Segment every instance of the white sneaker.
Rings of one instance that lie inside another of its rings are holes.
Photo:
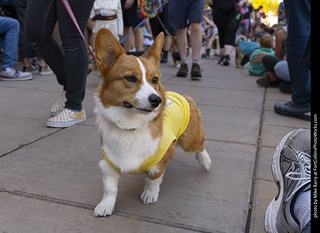
[[[59,114],[47,120],[46,125],[49,127],[53,127],[57,128],[64,127],[68,127],[82,122],[86,120],[86,115],[84,109],[80,112],[75,112],[69,109],[65,108]]]
[[[28,72],[24,72],[20,71],[13,67],[11,69],[11,67],[9,68],[2,68],[1,73],[0,80],[7,81],[19,81],[28,80],[32,79],[32,74]]]
[[[300,193],[310,190],[311,186],[311,156],[310,158],[311,146],[310,140],[311,132],[307,129],[297,129],[285,135],[277,146],[273,156],[272,167],[272,173],[275,181],[278,187],[278,193],[272,200],[267,209],[265,216],[265,230],[269,233],[277,233],[300,232],[300,224],[295,215],[294,216],[293,206],[296,199]]]
[[[65,104],[67,100],[66,95],[66,91],[63,91],[60,97],[57,101],[53,106],[50,111],[52,117],[57,115],[65,108]]]

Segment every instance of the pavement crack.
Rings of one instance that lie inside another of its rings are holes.
[[[255,191],[255,186],[257,177],[257,173],[259,161],[259,156],[261,148],[262,131],[263,127],[263,121],[265,109],[266,98],[267,92],[267,88],[265,88],[263,101],[262,102],[262,106],[261,110],[260,115],[259,129],[256,144],[256,152],[253,165],[251,183],[249,191],[249,201],[247,211],[247,215],[245,229],[244,233],[248,233],[250,232],[251,220],[252,215]]]
[[[147,222],[171,227],[195,232],[206,233],[223,233],[219,232],[213,231],[199,227],[183,224],[176,222],[169,221],[143,216],[138,215],[115,210],[114,215],[131,219],[133,220]],[[94,210],[94,206],[87,204],[53,197],[37,194],[29,193],[17,190],[10,191],[0,187],[0,193],[6,193],[12,195],[43,201],[51,203],[73,207],[78,208],[89,210]]]

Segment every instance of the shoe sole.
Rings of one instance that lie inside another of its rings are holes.
[[[278,231],[276,227],[277,215],[278,212],[281,207],[282,200],[283,196],[283,191],[284,183],[283,178],[280,167],[280,159],[281,151],[285,148],[283,148],[289,137],[291,141],[292,137],[293,138],[304,129],[299,129],[301,130],[295,130],[294,132],[290,132],[282,138],[280,142],[278,144],[274,153],[272,161],[272,174],[275,182],[278,186],[278,193],[276,197],[270,202],[266,211],[265,218],[265,231],[269,233],[278,233]],[[275,198],[278,197],[277,199]]]
[[[68,122],[62,123],[64,122],[55,122],[47,121],[46,124],[47,127],[56,128],[61,128],[73,126],[73,125],[78,124],[85,121],[86,119],[86,117],[84,117],[82,118],[76,119]]]
[[[265,218],[265,231],[269,233],[278,233],[278,231],[276,227],[277,215],[278,212],[282,202],[283,194],[283,189],[284,183],[281,172],[280,167],[280,155],[283,148],[288,138],[292,133],[293,132],[290,132],[282,138],[280,142],[279,142],[273,155],[272,164],[272,174],[275,182],[278,186],[278,193],[276,197],[270,202],[266,211]],[[277,199],[275,198],[278,197]]]
[[[196,80],[200,79],[201,78],[202,78],[201,72],[191,72],[191,79]]]
[[[280,115],[293,117],[304,120],[309,121],[311,121],[311,114],[309,115],[305,115],[309,113],[295,113],[284,111],[280,111],[282,110],[276,109],[274,106],[274,111],[278,114]]]
[[[26,81],[31,79],[34,77],[30,76],[32,77],[20,78],[6,78],[0,77],[0,80],[5,81]]]
[[[176,76],[179,77],[187,77],[188,75],[188,73],[184,73],[180,72],[179,74],[178,72]]]

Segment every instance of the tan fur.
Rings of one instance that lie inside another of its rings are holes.
[[[244,55],[240,48],[239,41],[241,39],[245,41],[247,41],[247,38],[243,35],[241,35],[237,37],[236,42],[237,46],[236,47],[236,58],[235,62],[236,64],[236,68],[242,68],[241,66],[241,62],[244,56]]]

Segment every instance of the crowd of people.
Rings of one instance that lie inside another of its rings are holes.
[[[288,103],[277,103],[274,108],[276,113],[306,120],[310,120],[310,68],[299,66],[310,34],[310,4],[308,0],[298,9],[289,4],[280,3],[278,11],[278,24],[270,27],[262,22],[265,17],[262,6],[256,9],[246,0],[187,0],[182,3],[177,0],[163,1],[159,0],[149,1],[125,0],[83,0],[76,3],[71,2],[71,6],[82,31],[87,33],[89,43],[94,51],[95,36],[100,28],[108,28],[121,43],[126,52],[137,52],[141,54],[146,46],[150,46],[157,35],[161,32],[165,32],[165,39],[160,63],[168,63],[168,54],[172,53],[172,59],[179,69],[175,75],[179,77],[186,77],[190,74],[187,57],[190,53],[192,58],[190,75],[192,79],[201,79],[203,70],[200,66],[199,60],[210,57],[210,52],[214,50],[214,55],[219,57],[218,64],[229,66],[232,59],[231,55],[236,45],[236,67],[240,68],[249,63],[248,68],[249,74],[261,77],[256,80],[258,84],[265,87],[278,87],[282,92],[292,94],[292,100]],[[52,127],[66,126],[60,119],[70,119],[71,115],[80,113],[81,119],[85,120],[85,114],[82,103],[85,93],[85,86],[88,69],[88,53],[81,37],[65,8],[62,1],[53,0],[39,5],[35,0],[14,0],[15,12],[13,17],[0,16],[0,22],[1,46],[3,54],[3,61],[1,67],[1,80],[30,80],[35,73],[46,75],[54,72],[58,82],[64,87],[61,96],[51,110],[52,118],[46,123]],[[145,20],[141,19],[143,6],[146,2],[154,7],[161,5],[156,14]],[[15,67],[19,56],[23,64],[23,69],[19,70]],[[288,30],[293,24],[297,24],[302,30]],[[309,59],[310,41],[304,56]],[[79,66],[85,67],[81,70],[74,67],[75,60]],[[56,21],[65,22],[57,28]],[[201,49],[204,45],[205,51],[201,55]],[[66,113],[65,108],[73,110]],[[310,67],[310,60],[305,60]],[[61,113],[65,117],[57,117]],[[298,15],[293,18],[292,14]],[[295,12],[289,15],[291,11]]]

